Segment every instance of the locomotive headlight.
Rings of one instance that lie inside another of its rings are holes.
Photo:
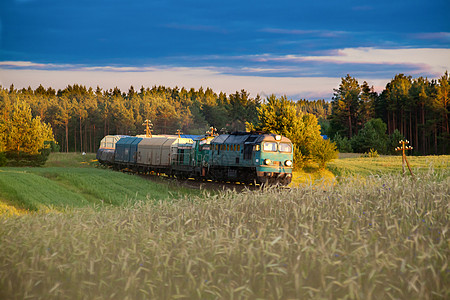
[[[272,163],[270,159],[265,159],[264,162],[264,164],[269,165]]]
[[[290,160],[286,160],[285,163],[286,166],[291,167],[292,165],[292,161]]]

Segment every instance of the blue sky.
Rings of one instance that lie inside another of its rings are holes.
[[[135,87],[159,85],[198,88],[202,86],[229,93],[246,88],[252,95],[286,94],[289,98],[330,99],[333,91],[347,73],[361,81],[366,80],[378,90],[382,89],[389,80],[399,73],[420,77],[437,78],[450,68],[450,1],[439,0],[379,1],[285,1],[256,1],[172,0],[158,1],[130,0],[126,1],[112,0],[67,1],[55,0],[1,0],[0,5],[0,84],[7,88],[12,83],[17,87],[37,87],[40,83],[46,87],[63,88],[69,84],[79,83],[94,87],[98,85],[106,89],[116,86],[126,91],[131,84]]]

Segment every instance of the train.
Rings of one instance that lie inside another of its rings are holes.
[[[142,174],[155,173],[183,179],[209,180],[219,182],[237,182],[245,184],[265,185],[270,184],[288,185],[292,181],[293,159],[293,145],[289,139],[277,134],[257,132],[235,132],[224,134],[207,134],[198,136],[172,135],[136,136],[107,135],[101,141],[97,154],[97,159],[99,163],[117,170],[128,170]]]

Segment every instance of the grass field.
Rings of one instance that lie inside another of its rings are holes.
[[[51,154],[44,168],[0,168],[0,212],[12,214],[22,213],[26,210],[33,211],[63,210],[70,208],[90,206],[113,205],[121,206],[144,201],[152,202],[178,198],[188,194],[201,195],[200,191],[180,187],[175,183],[170,181],[157,183],[138,176],[94,167],[98,164],[93,161],[94,155],[83,156],[79,154]]]
[[[137,176],[93,167],[92,157],[53,155],[45,168],[0,168],[1,211],[7,200],[18,213],[0,214],[0,299],[304,299],[450,299],[450,238],[450,170],[447,156],[410,159],[416,174],[414,178],[401,176],[401,157],[355,158],[338,159],[330,163],[330,168],[337,176],[337,180],[322,180],[320,173],[333,178],[331,171],[318,171],[312,166],[295,174],[293,188],[236,192],[228,190],[211,194],[194,190],[186,191],[170,183],[155,183]],[[24,207],[36,212],[23,214]]]

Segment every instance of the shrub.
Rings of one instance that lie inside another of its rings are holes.
[[[23,166],[27,166],[36,167],[43,166],[46,162],[51,151],[51,148],[43,148],[38,151],[38,154],[32,154],[24,152],[17,152],[9,151],[4,153],[5,157],[5,164],[8,166],[16,166],[18,167]]]
[[[386,133],[387,127],[385,123],[380,119],[372,119],[367,122],[357,135],[351,139],[352,148],[356,152],[362,153],[367,152],[371,149],[377,150],[379,152],[386,155],[387,151],[388,143],[389,139]]]
[[[320,168],[325,168],[326,163],[329,161],[338,157],[338,153],[336,149],[336,145],[335,143],[328,140],[323,139],[319,141],[318,141],[315,146],[312,152],[313,160],[317,162],[318,162]]]
[[[18,101],[14,106],[9,119],[0,121],[0,129],[3,133],[0,142],[0,151],[5,151],[4,158],[0,160],[0,164],[6,160],[6,164],[10,166],[40,166],[45,163],[51,150],[58,150],[57,144],[54,141],[52,129],[49,125],[41,121],[40,117],[33,118],[30,106],[25,102]]]
[[[341,137],[341,136],[338,132],[333,139],[339,152],[346,153],[352,153],[353,151],[352,144],[351,146],[351,141],[346,137]]]
[[[6,165],[7,160],[6,158],[6,154],[3,152],[1,152],[0,155],[0,167]]]
[[[49,147],[50,151],[53,152],[60,152],[60,145],[55,141],[45,141],[44,143],[45,147]],[[48,145],[50,146],[47,146]]]
[[[372,148],[368,151],[370,152],[366,152],[360,155],[362,156],[359,157],[365,157],[372,158],[379,157],[377,150],[375,150]]]

